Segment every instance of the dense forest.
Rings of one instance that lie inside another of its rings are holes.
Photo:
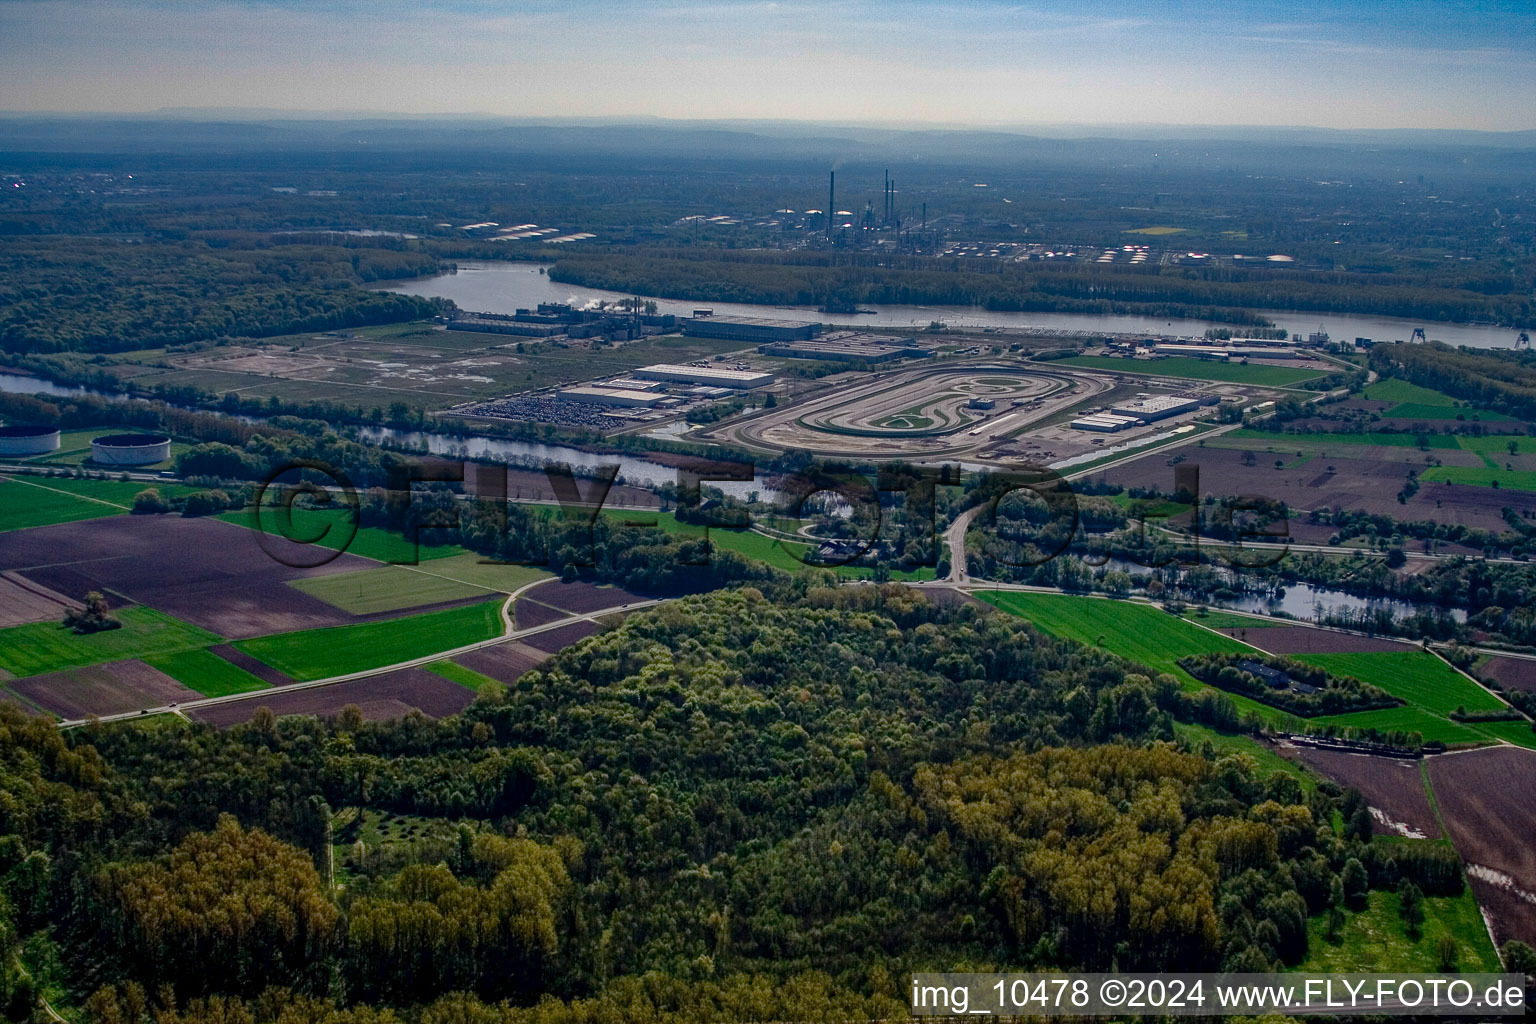
[[[1448,849],[1382,856],[1362,800],[1326,785],[1308,795],[1284,772],[1261,780],[1246,759],[1174,743],[1173,723],[1194,713],[1176,683],[975,605],[934,604],[904,587],[839,588],[819,573],[674,601],[568,650],[511,688],[488,687],[461,717],[367,723],[352,709],[333,720],[257,717],[226,732],[195,724],[93,726],[71,733],[0,707],[0,885],[3,940],[37,976],[21,977],[6,956],[4,995],[25,1004],[35,984],[84,1005],[93,1024],[282,1020],[539,1021],[877,1018],[898,1012],[906,972],[933,968],[1270,969],[1306,955],[1308,919],[1408,877],[1429,894],[1461,890]],[[444,827],[354,855],[332,834],[336,822],[367,809]]]
[[[1513,352],[1488,352],[1434,343],[1427,345],[1377,347],[1371,351],[1371,366],[1385,375],[1397,376],[1424,387],[1431,387],[1459,399],[1527,421],[1536,421],[1536,352],[1528,348]]]
[[[907,258],[896,260],[871,254],[690,252],[685,250],[643,249],[611,254],[572,254],[561,258],[550,271],[551,279],[591,287],[693,300],[827,306],[841,309],[865,303],[968,306],[1004,311],[1094,313],[1198,318],[1264,326],[1269,322],[1251,311],[1300,309],[1461,321],[1487,316],[1520,324],[1536,324],[1536,309],[1527,293],[1493,295],[1412,277],[1338,272],[1279,271],[1256,268],[1127,267]]]
[[[432,274],[440,265],[427,255],[389,250],[271,243],[270,238],[230,234],[177,239],[24,238],[7,240],[0,248],[0,350],[7,352],[110,352],[184,344],[228,337],[262,337],[402,321],[431,315],[436,307],[432,301],[362,288],[367,282]]]

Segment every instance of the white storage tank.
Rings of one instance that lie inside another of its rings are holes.
[[[0,426],[0,455],[9,456],[33,456],[54,451],[60,447],[60,430],[44,426],[12,425]]]
[[[150,465],[170,459],[170,440],[168,436],[157,434],[123,433],[100,436],[92,440],[92,462],[101,465]]]

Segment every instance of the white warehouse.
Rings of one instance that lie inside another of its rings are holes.
[[[656,364],[631,371],[633,376],[646,379],[738,389],[752,389],[770,384],[776,379],[772,372],[704,367],[676,364]]]

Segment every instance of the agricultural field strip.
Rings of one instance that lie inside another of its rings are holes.
[[[1083,597],[1153,608],[1158,607],[1152,602],[1134,599],[1115,599],[1098,595],[1069,595],[1060,590],[1023,584],[969,584],[958,588],[968,592],[1001,590],[1061,597]],[[1253,640],[1231,637],[1206,624],[1186,618],[1182,620],[1223,639],[1241,644],[1266,655],[1288,657],[1301,657],[1293,655],[1276,655],[1266,650]],[[1406,707],[1419,709],[1439,719],[1445,716],[1410,700]],[[1481,690],[1498,701],[1497,696],[1483,684],[1467,676]],[[1352,715],[1370,715],[1376,712],[1365,711],[1348,713]],[[1489,736],[1488,738],[1507,745],[1513,745],[1497,737]],[[1476,723],[1466,723],[1470,731],[1477,732]],[[935,585],[941,584],[945,581],[934,581]],[[1343,716],[1329,716],[1337,719]],[[1342,630],[1334,630],[1338,632],[1350,632]],[[1444,665],[1444,660],[1436,658]],[[1308,627],[1323,629],[1327,627]]]
[[[246,699],[257,699],[278,692],[284,693],[336,684],[418,667],[500,644],[517,641],[529,636],[568,626],[580,621],[599,622],[601,617],[640,610],[667,602],[673,598],[655,598],[585,613],[574,613],[555,621],[452,649],[435,652],[402,662],[316,680],[288,684],[278,688],[270,688],[182,703],[176,708],[162,707],[98,717],[98,721],[107,722],[134,719],[150,714],[175,713]],[[86,719],[59,722],[60,729],[84,726]]]
[[[33,487],[53,493],[63,495],[85,501],[98,503],[127,512],[131,511],[131,507],[91,496],[51,487],[31,481],[20,479],[18,475],[7,475],[3,477],[8,481]]]

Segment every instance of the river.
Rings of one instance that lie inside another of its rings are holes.
[[[540,444],[476,435],[460,437],[434,432],[400,430],[383,426],[351,428],[361,440],[425,449],[435,454],[453,457],[480,457],[521,466],[535,466],[551,462],[565,462],[580,471],[619,464],[618,482],[651,487],[677,480],[677,469],[634,456],[619,454],[596,454],[565,446]],[[1386,608],[1400,616],[1437,607],[1383,598],[1363,598],[1340,591],[1321,589],[1302,583],[1288,583],[1282,595],[1247,593],[1224,603],[1226,607],[1267,614],[1278,611],[1302,620],[1313,620],[1319,612]],[[63,397],[90,394],[108,398],[122,398],[89,389],[66,387],[32,376],[0,372],[0,391]],[[772,500],[777,493],[760,481],[717,481],[706,484],[743,500],[756,491],[762,500]],[[1147,567],[1110,558],[1105,568],[1145,574]],[[1460,621],[1465,621],[1466,613],[1459,609],[1444,609]]]
[[[809,306],[786,306],[665,299],[642,296],[656,302],[660,312],[689,316],[695,308],[709,308],[719,315],[772,316],[844,325],[921,328],[938,319],[951,326],[1033,328],[1096,332],[1201,335],[1210,327],[1219,327],[1241,332],[1241,327],[1209,321],[1122,315],[1002,312],[974,307],[896,305],[874,306],[875,314],[825,314]],[[467,262],[459,264],[459,272],[389,284],[384,290],[419,296],[451,299],[462,309],[480,312],[510,313],[543,303],[567,303],[578,306],[628,298],[628,294],[550,281],[546,266],[529,263]],[[1337,341],[1365,337],[1378,342],[1407,341],[1416,328],[1423,327],[1430,339],[1481,348],[1512,348],[1518,332],[1504,327],[1448,324],[1387,317],[1266,310],[1260,313],[1289,331],[1306,335],[1321,327]]]

